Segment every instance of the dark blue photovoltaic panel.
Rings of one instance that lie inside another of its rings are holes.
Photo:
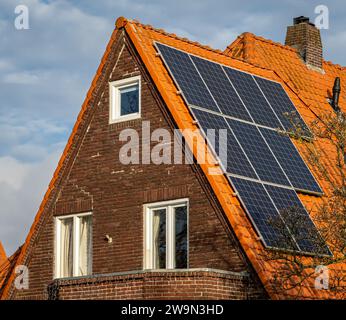
[[[256,175],[242,150],[233,135],[227,124],[225,119],[221,116],[199,110],[195,108],[191,108],[194,114],[200,125],[206,134],[208,129],[215,129],[215,147],[214,149],[217,155],[219,155],[219,137],[218,130],[223,129],[227,129],[227,163],[223,163],[224,168],[227,172],[248,177],[257,179]]]
[[[242,103],[239,97],[232,86],[232,85],[220,65],[195,56],[191,56],[197,68],[210,91],[217,103],[223,114],[238,118],[252,122],[251,118],[248,112]]]
[[[294,125],[298,125],[302,130],[306,136],[311,136],[311,133],[305,124],[303,120],[300,115],[283,88],[281,84],[258,77],[254,76],[255,79],[258,84],[275,112],[287,131],[294,129]]]
[[[243,203],[267,246],[285,249],[291,249],[298,250],[287,229],[281,219],[276,209],[262,184],[255,182],[233,177],[230,177]]]
[[[274,128],[279,128],[283,129],[279,121],[264,97],[253,78],[251,75],[237,70],[226,67],[223,67],[231,81],[251,115],[255,122],[255,123],[263,125]]]
[[[304,208],[295,191],[293,190],[281,188],[269,185],[264,185],[278,210],[286,225],[289,229],[301,251],[309,253],[330,255],[330,252],[305,208]]]
[[[219,110],[216,105],[191,60],[189,55],[183,52],[161,44],[157,42],[157,46],[169,68],[187,100],[188,104],[199,106],[208,109],[219,112]]]
[[[294,188],[302,190],[323,193],[310,171],[296,149],[289,137],[272,130],[261,128],[260,129],[264,137],[292,184]]]
[[[285,185],[290,185],[290,184],[281,168],[269,149],[256,126],[248,124],[235,120],[226,119],[232,128],[233,132],[243,148],[255,170],[259,176],[262,180],[278,184]]]

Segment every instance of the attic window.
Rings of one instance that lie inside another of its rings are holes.
[[[124,121],[135,119],[140,117],[140,98],[141,94],[140,93],[141,89],[140,82],[140,76],[138,76],[129,78],[116,81],[110,82],[110,123],[114,123]]]

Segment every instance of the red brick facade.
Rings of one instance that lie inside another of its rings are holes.
[[[12,287],[9,296],[14,299],[45,299],[49,298],[68,299],[152,299],[179,298],[240,299],[265,298],[266,294],[241,249],[206,179],[197,165],[122,165],[119,161],[119,151],[124,142],[119,142],[119,132],[125,128],[132,128],[141,133],[142,120],[150,121],[151,131],[157,128],[173,129],[175,125],[145,69],[126,36],[118,34],[118,39],[114,42],[109,58],[104,67],[93,94],[91,107],[84,118],[69,160],[60,177],[60,181],[52,199],[44,209],[44,219],[40,222],[38,235],[31,244],[26,261],[30,274],[30,286],[28,290],[18,291]],[[144,272],[135,270],[143,270],[143,204],[180,198],[189,198],[189,269],[208,268],[213,270],[165,272]],[[54,281],[54,216],[58,216],[90,211],[93,215],[93,277]],[[109,125],[109,91],[108,82],[130,77],[141,74],[141,102],[142,110],[140,119]],[[105,241],[106,233],[112,237],[112,244]],[[50,284],[49,295],[47,289]]]
[[[263,298],[263,293],[259,288],[258,290],[247,274],[236,273],[205,269],[197,270],[193,269],[186,271],[149,272],[143,271],[111,275],[87,277],[89,278],[66,280],[59,280],[51,284],[48,291],[48,298],[61,300],[68,299],[139,299],[143,300],[156,299],[242,299],[259,299]]]

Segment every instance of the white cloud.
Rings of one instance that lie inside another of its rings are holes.
[[[61,151],[61,149],[45,157],[39,162],[32,164],[27,164],[10,157],[4,157],[0,158],[0,200],[1,204],[0,215],[0,239],[4,244],[7,254],[13,253],[24,241],[29,230],[44,194],[57,164]]]
[[[21,163],[14,158],[6,156],[7,157],[0,157],[0,182],[3,186],[7,186],[13,190],[18,191],[22,185],[24,179],[28,173],[29,165]]]
[[[3,81],[4,83],[15,84],[37,84],[39,81],[39,77],[36,75],[31,73],[23,72],[17,72],[15,73],[11,73],[7,74],[3,77]]]

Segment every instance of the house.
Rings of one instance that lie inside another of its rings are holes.
[[[19,290],[15,285],[16,274],[13,265],[4,272],[4,280],[0,290],[0,299],[282,299],[296,297],[304,299],[339,298],[338,294],[329,290],[320,290],[314,287],[314,277],[309,278],[304,286],[281,293],[276,292],[269,279],[281,264],[264,259],[268,250],[258,229],[245,210],[243,202],[225,174],[214,174],[221,166],[219,161],[209,162],[187,161],[192,152],[196,160],[201,150],[213,159],[214,152],[200,143],[196,148],[188,139],[188,133],[184,135],[186,147],[181,163],[166,161],[156,165],[152,160],[154,148],[147,148],[148,141],[160,142],[159,136],[153,137],[150,133],[163,131],[173,137],[176,129],[201,133],[200,121],[194,117],[186,102],[186,92],[176,86],[184,83],[184,79],[173,79],[164,51],[172,50],[179,55],[188,54],[280,84],[305,122],[309,123],[323,110],[331,107],[327,99],[336,77],[346,81],[345,68],[323,60],[319,30],[305,19],[296,19],[294,25],[288,28],[286,46],[247,33],[243,34],[223,52],[131,20],[120,17],[83,104],[75,125],[25,242],[13,260],[15,265],[24,265],[29,269],[29,289]],[[123,137],[138,132],[139,148],[130,155],[139,162],[124,163],[128,154],[120,152],[128,140]],[[296,191],[297,195],[309,212],[321,198],[321,194]],[[319,178],[316,168],[310,167],[312,174],[327,197],[329,191],[326,182]],[[342,91],[339,104],[341,108],[345,105],[346,97]],[[299,143],[293,141],[302,158],[304,154]],[[212,121],[214,113],[210,113],[206,120]],[[339,270],[346,270],[342,264]]]

